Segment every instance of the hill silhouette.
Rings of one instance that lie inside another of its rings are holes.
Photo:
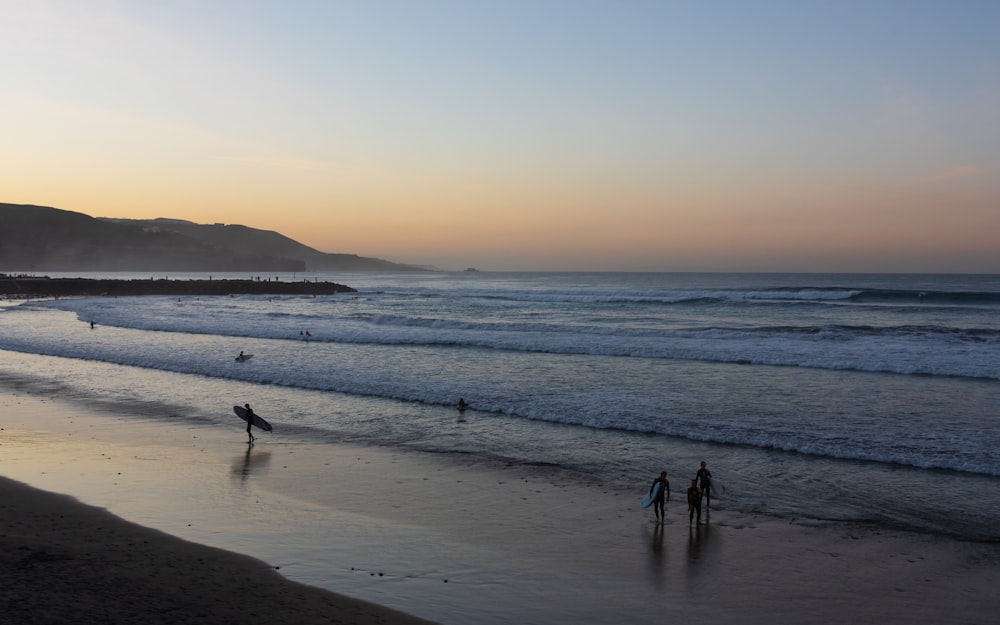
[[[92,217],[81,213],[48,207],[0,203],[0,271],[172,271],[223,272],[250,271],[273,272],[338,271],[420,271],[418,267],[350,254],[331,254],[320,252],[273,231],[260,230],[241,225],[201,224],[173,219],[140,220]]]

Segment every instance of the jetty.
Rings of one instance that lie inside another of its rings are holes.
[[[354,288],[337,283],[322,281],[297,281],[291,282],[249,279],[194,279],[190,280],[160,279],[114,279],[58,278],[27,276],[12,276],[0,274],[0,296],[10,299],[83,296],[106,296],[110,297],[156,295],[183,296],[201,295],[207,296],[246,295],[326,295],[356,292]]]

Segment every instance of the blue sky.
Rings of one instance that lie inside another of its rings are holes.
[[[49,205],[98,216],[183,218],[275,229],[324,251],[349,252],[447,268],[661,270],[1000,271],[1000,36],[1000,3],[990,2],[295,2],[0,2],[0,54],[17,61],[0,67],[0,135],[7,147],[0,156],[0,201]]]

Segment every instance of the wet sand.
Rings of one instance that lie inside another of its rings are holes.
[[[102,509],[82,504],[69,497],[38,490],[0,477],[0,587],[0,612],[4,623],[29,625],[97,623],[191,624],[323,624],[336,623],[417,625],[426,621],[379,606],[287,580],[267,564],[245,556],[188,542],[123,520]]]
[[[0,391],[0,474],[38,488],[74,496],[90,505],[0,479],[0,570],[2,614],[17,616],[11,623],[116,622],[175,623],[418,623],[404,612],[449,625],[472,623],[655,623],[676,619],[688,623],[990,623],[1000,605],[1000,546],[840,523],[807,523],[729,512],[721,500],[702,526],[689,526],[680,485],[675,483],[666,525],[652,524],[652,513],[637,506],[642,493],[627,493],[546,468],[476,464],[393,449],[307,444],[264,434],[252,449],[235,423],[232,431],[196,425],[175,416],[153,421],[14,391]]]

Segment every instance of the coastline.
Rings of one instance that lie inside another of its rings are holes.
[[[264,295],[328,295],[337,293],[356,292],[354,288],[340,284],[324,281],[304,281],[287,282],[265,279],[197,279],[187,280],[155,279],[105,279],[83,278],[56,278],[29,276],[15,276],[0,274],[0,297],[17,299],[32,298],[86,296],[131,296],[154,295],[187,296]]]
[[[264,563],[246,556],[197,544],[120,519],[105,510],[80,503],[70,497],[38,490],[5,478],[0,478],[0,515],[3,531],[0,535],[0,609],[7,624],[44,625],[87,623],[116,623],[229,625],[233,623],[271,625],[350,623],[369,625],[433,625],[427,621],[381,606],[291,581]]]
[[[678,483],[665,526],[650,523],[651,514],[599,484],[573,482],[573,476],[533,473],[530,468],[452,464],[406,452],[374,448],[289,444],[269,436],[249,450],[238,428],[223,432],[182,422],[154,421],[0,387],[0,458],[5,476],[35,487],[80,497],[87,505],[1,481],[4,554],[2,578],[18,591],[7,594],[25,623],[56,623],[92,620],[115,621],[107,610],[118,609],[143,622],[173,622],[420,623],[399,609],[444,623],[615,623],[628,614],[630,623],[653,623],[672,616],[690,623],[800,623],[820,615],[827,623],[990,623],[1000,602],[1000,546],[838,523],[802,523],[717,509],[703,526],[689,529]],[[300,581],[360,597],[360,601],[301,585]],[[83,562],[95,577],[74,583]],[[628,610],[638,594],[649,611]],[[93,504],[131,520],[118,522]],[[291,523],[275,526],[275,511]]]

